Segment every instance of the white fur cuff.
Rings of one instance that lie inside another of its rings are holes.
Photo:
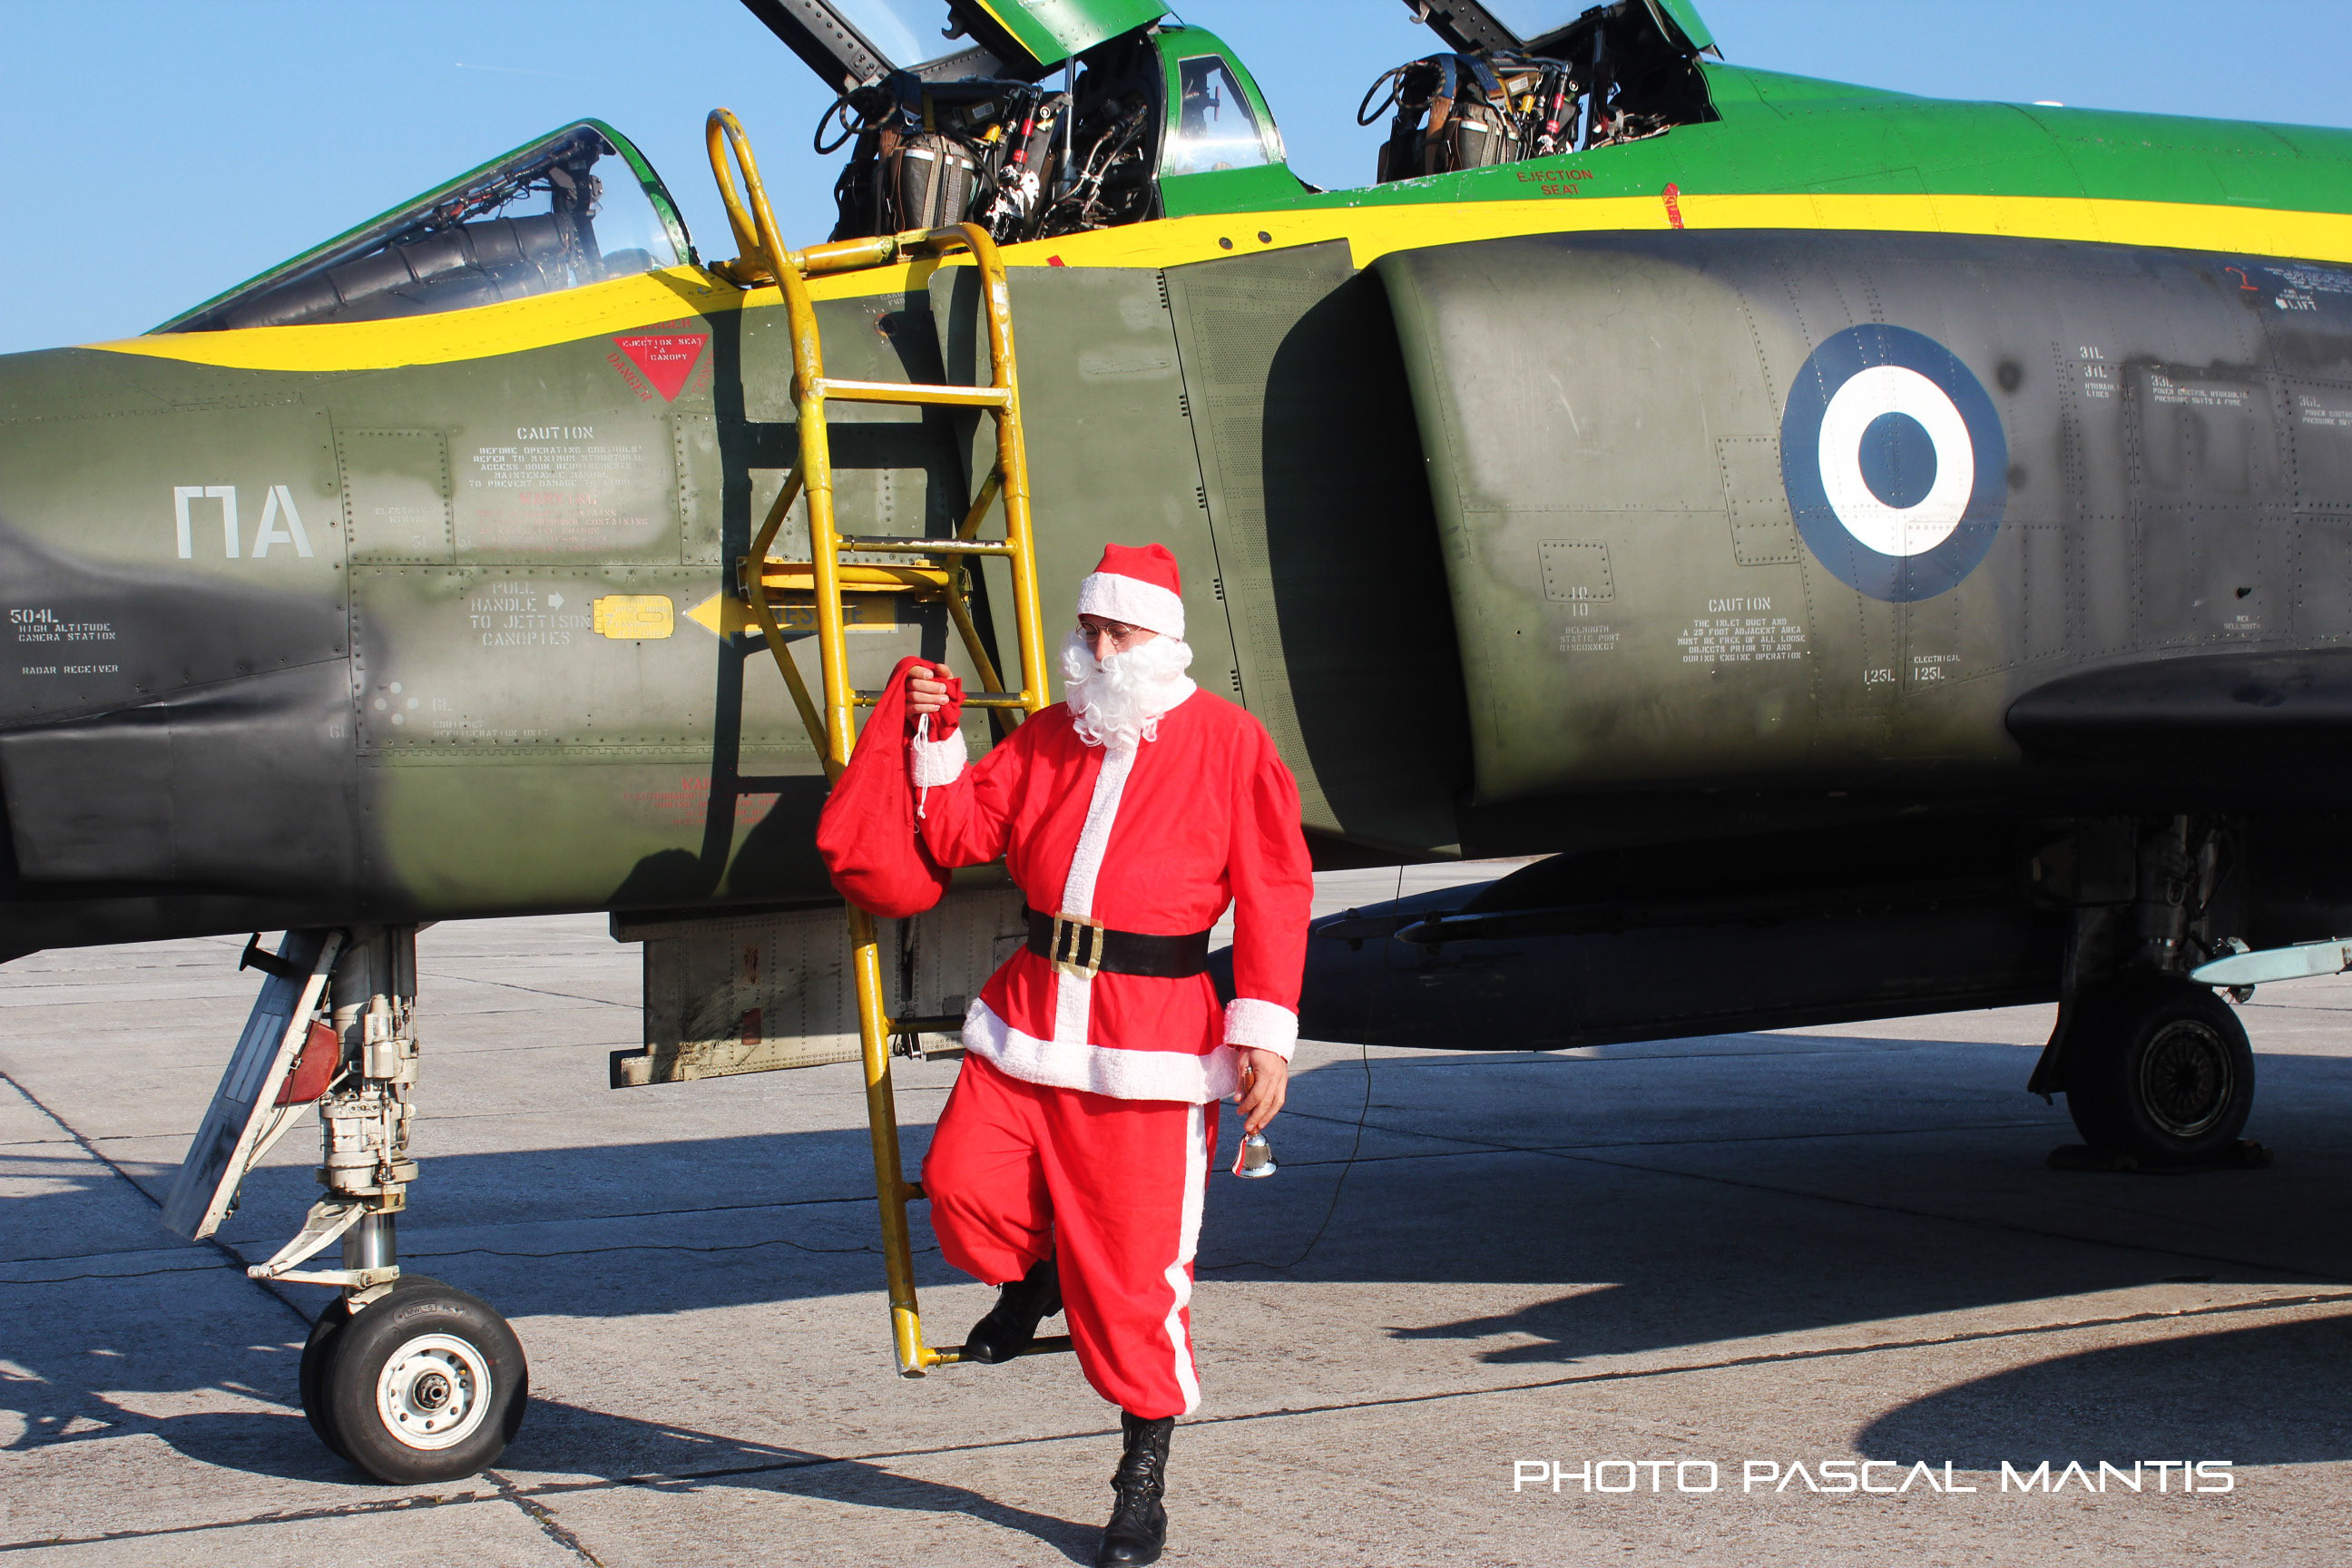
[[[1262,999],[1241,997],[1225,1005],[1224,1044],[1235,1047],[1268,1050],[1288,1060],[1292,1058],[1297,1037],[1298,1020],[1295,1011]]]
[[[964,770],[967,757],[967,748],[961,731],[950,731],[948,738],[933,741],[918,738],[913,742],[912,784],[919,789],[942,786],[953,783]]]
[[[1095,616],[1136,626],[1181,640],[1185,628],[1183,602],[1179,595],[1153,584],[1114,574],[1094,573],[1083,579],[1078,595],[1078,614]]]

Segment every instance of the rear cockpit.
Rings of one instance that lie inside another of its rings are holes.
[[[1358,108],[1358,123],[1370,126],[1394,110],[1374,177],[1383,183],[1597,150],[1664,134],[1675,126],[1717,119],[1695,57],[1715,49],[1711,37],[1686,0],[1619,0],[1593,7],[1563,26],[1554,24],[1561,6],[1538,0],[1405,0],[1451,49],[1396,67],[1375,80]]]

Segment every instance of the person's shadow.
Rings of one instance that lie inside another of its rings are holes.
[[[494,1468],[508,1489],[558,1510],[570,1494],[632,1489],[677,1493],[729,1486],[868,1508],[966,1515],[1008,1531],[1019,1531],[1081,1563],[1091,1562],[1100,1527],[1014,1507],[967,1489],[905,1475],[880,1465],[534,1398],[518,1438]],[[18,1452],[95,1439],[150,1436],[192,1459],[238,1472],[393,1496],[426,1489],[385,1487],[322,1447],[299,1411],[243,1411],[152,1416],[127,1409],[97,1388],[47,1375],[10,1379],[28,1430],[10,1449]],[[190,1378],[265,1397],[277,1394],[291,1403],[293,1390],[266,1390],[272,1371],[291,1384],[291,1349],[276,1349],[280,1366],[264,1372],[257,1388],[251,1365],[190,1367]],[[227,1358],[250,1358],[267,1348],[220,1346]],[[534,1481],[517,1471],[565,1478]],[[482,1490],[477,1500],[496,1501],[499,1493]]]

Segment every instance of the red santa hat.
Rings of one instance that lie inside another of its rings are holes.
[[[1078,596],[1077,613],[1125,623],[1180,639],[1183,637],[1185,620],[1178,563],[1171,552],[1158,542],[1137,547],[1109,543],[1096,571],[1083,579]]]

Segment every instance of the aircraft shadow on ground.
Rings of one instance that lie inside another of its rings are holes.
[[[1958,1128],[1911,1144],[1898,1160],[1906,1191],[1941,1194],[1934,1217],[1889,1190],[1886,1157],[1828,1163],[1801,1137],[1711,1144],[1702,1176],[1507,1149],[1367,1160],[1342,1173],[1349,1130],[1327,1124],[1285,1140],[1293,1163],[1276,1183],[1215,1182],[1202,1244],[1202,1276],[1278,1293],[1283,1281],[1386,1285],[1380,1326],[1402,1341],[1481,1342],[1475,1359],[1496,1365],[1566,1367],[1593,1358],[1711,1346],[1768,1336],[2143,1286],[2190,1267],[2167,1246],[2222,1245],[2260,1266],[2194,1265],[2217,1280],[2352,1276],[2352,1247],[2308,1217],[2352,1207],[2352,1171],[2337,1161],[2287,1158],[2277,1170],[2185,1178],[2091,1177],[2041,1170],[2049,1128]],[[480,1293],[513,1318],[621,1319],[880,1291],[872,1201],[809,1202],[871,1188],[865,1135],[853,1130],[446,1157],[428,1163],[411,1233],[411,1268]],[[147,1430],[194,1457],[238,1469],[325,1479],[344,1472],[283,1409],[292,1399],[293,1347],[212,1342],[175,1300],[225,1300],[252,1288],[231,1277],[201,1292],[176,1277],[0,1285],[0,1308],[24,1289],[47,1303],[0,1328],[0,1405],[26,1415],[25,1447]],[[2245,1453],[2341,1458],[2344,1431],[2310,1372],[2348,1331],[2319,1325],[2180,1336],[2160,1346],[2068,1359],[1954,1389],[1885,1416],[1871,1431],[1869,1451],[2008,1452],[2077,1385],[2143,1389],[2113,1407],[2143,1411],[2134,1421],[2087,1410],[2095,1429],[2165,1431],[2157,1411],[2219,1375],[2182,1371],[2203,1357],[2234,1369],[2221,1384],[2264,1389],[2289,1435],[2246,1442]],[[530,1468],[611,1477],[791,1463],[759,1444],[541,1404],[517,1454]],[[280,1411],[149,1417],[127,1410],[144,1392],[249,1391]],[[237,1229],[281,1214],[289,1230],[312,1192],[305,1170],[274,1169],[252,1184]],[[1448,1319],[1446,1287],[1502,1285],[1543,1297],[1506,1312]],[[1354,1063],[1302,1075],[1298,1102],[1326,1097],[1355,1114]],[[37,1205],[89,1204],[66,1183],[0,1210],[38,1236]],[[834,1487],[835,1465],[747,1474],[742,1485]],[[938,1258],[919,1221],[919,1279],[928,1287],[966,1282]],[[2341,1074],[2317,1060],[2308,1067],[2315,1130]],[[2264,1058],[2269,1090],[2294,1105],[2294,1058]],[[888,1506],[972,1509],[952,1488]],[[160,1333],[182,1336],[169,1355],[134,1353]],[[916,1169],[929,1129],[908,1128],[908,1166]],[[1375,1120],[1412,1121],[1411,1107],[1375,1107]],[[839,1486],[905,1487],[896,1476]],[[1059,1547],[1056,1521],[1032,1532]]]
[[[2340,1370],[2352,1352],[2352,1320],[2331,1316],[2199,1333],[2053,1358],[1949,1387],[1888,1412],[1862,1429],[1855,1447],[1867,1458],[1908,1460],[1927,1458],[1975,1469],[1994,1471],[2004,1460],[2026,1468],[2047,1458],[2059,1469],[2067,1459],[2129,1464],[2137,1459],[2228,1459],[2242,1467],[2339,1462],[2352,1456],[2352,1415],[2347,1415]]]
[[[2352,1276],[2352,1245],[2294,1224],[2282,1207],[2352,1209],[2352,1171],[2294,1156],[2275,1171],[2136,1178],[2045,1172],[2039,1156],[2067,1130],[1959,1129],[1906,1147],[1898,1160],[1866,1154],[1842,1167],[1816,1151],[1845,1118],[1825,1109],[1816,1127],[1783,1124],[1789,1137],[1696,1142],[1696,1177],[1626,1166],[1653,1157],[1641,1147],[1599,1151],[1599,1160],[1431,1142],[1367,1142],[1332,1205],[1352,1130],[1329,1123],[1286,1131],[1284,1174],[1265,1184],[1213,1175],[1199,1252],[1203,1279],[1575,1285],[1570,1292],[1503,1315],[1399,1328],[1407,1337],[1532,1339],[1487,1352],[1493,1362],[1553,1362],[1691,1345],[2141,1284],[2183,1271],[2162,1247],[2210,1246],[2268,1266],[2221,1277]],[[404,1227],[404,1263],[487,1298],[510,1317],[622,1318],[878,1291],[883,1279],[867,1141],[861,1128],[608,1146],[426,1157]],[[317,1190],[305,1165],[257,1171],[227,1232],[243,1253],[257,1259],[294,1229]],[[0,1220],[30,1236],[60,1228],[37,1210],[79,1215],[90,1196],[68,1181],[0,1207]],[[1293,1104],[1317,1104],[1316,1079],[1338,1075],[1323,1100],[1352,1121],[1358,1068],[1347,1062],[1300,1075]],[[919,1284],[969,1284],[938,1257],[920,1204],[914,1206]],[[2264,1058],[2268,1091],[2291,1102],[2296,1058]],[[907,1168],[918,1174],[929,1127],[904,1129]],[[1376,1106],[1373,1124],[1412,1125],[1414,1108]],[[64,1288],[96,1292],[145,1288],[93,1278]],[[1885,1215],[1913,1201],[1955,1220]],[[2054,1217],[2042,1205],[2078,1200],[2095,1205]],[[176,1240],[158,1224],[142,1245],[167,1248]],[[151,1194],[168,1184],[168,1173],[141,1173]],[[1221,1141],[1229,1155],[1236,1131],[1226,1114]],[[192,1247],[184,1268],[214,1255]]]

